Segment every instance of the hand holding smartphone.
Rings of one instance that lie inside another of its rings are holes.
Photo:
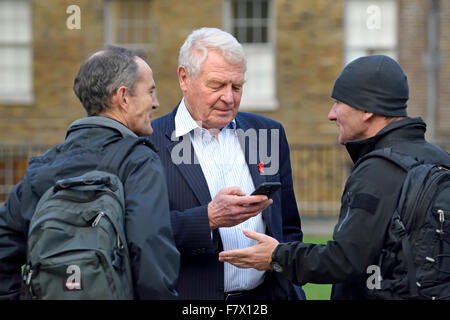
[[[257,187],[255,191],[252,192],[251,195],[265,195],[270,199],[273,194],[281,187],[281,183],[279,182],[266,182],[262,183]]]

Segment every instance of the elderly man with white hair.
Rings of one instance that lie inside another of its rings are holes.
[[[231,34],[215,28],[202,28],[192,32],[181,47],[179,56],[178,77],[183,98],[171,113],[152,121],[155,132],[150,138],[158,150],[166,173],[168,187],[171,219],[177,247],[181,254],[180,278],[177,288],[181,299],[247,300],[304,299],[303,291],[275,273],[250,269],[244,270],[218,261],[218,253],[223,250],[244,248],[254,245],[255,241],[246,237],[241,230],[246,229],[267,234],[281,241],[302,241],[302,235],[299,215],[293,190],[289,148],[283,127],[280,123],[262,116],[248,113],[238,112],[244,87],[246,60],[242,46]],[[265,195],[249,195],[263,182],[280,182],[282,187],[269,198]]]

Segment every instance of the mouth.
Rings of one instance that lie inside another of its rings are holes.
[[[222,113],[226,113],[233,112],[233,108],[216,108],[215,111]]]

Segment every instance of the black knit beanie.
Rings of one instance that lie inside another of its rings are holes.
[[[332,98],[342,102],[354,108],[380,115],[395,117],[399,116],[407,116],[407,101],[409,97],[409,89],[406,75],[398,63],[393,59],[383,55],[372,55],[359,58],[351,62],[344,68],[339,76],[336,80],[331,95]]]

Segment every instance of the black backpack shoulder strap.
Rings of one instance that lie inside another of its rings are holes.
[[[147,146],[156,152],[156,150],[152,144],[147,138],[143,137],[126,137],[121,139],[116,142],[112,143],[107,152],[101,161],[97,166],[97,170],[111,172],[117,174],[124,160],[132,151],[136,146],[141,144]]]
[[[355,165],[355,168],[369,158],[378,157],[386,160],[396,165],[406,172],[407,174],[403,183],[396,208],[391,219],[391,228],[393,233],[397,236],[401,243],[402,249],[406,264],[408,286],[410,291],[411,297],[419,297],[418,290],[416,283],[416,271],[411,248],[407,234],[410,227],[409,225],[409,219],[401,216],[407,197],[414,198],[415,196],[410,194],[411,192],[409,186],[412,183],[410,174],[408,174],[412,168],[424,163],[424,162],[405,154],[398,153],[390,148],[385,148],[373,151],[360,158]]]
[[[369,158],[373,158],[376,157],[384,159],[396,165],[402,169],[407,172],[410,169],[415,166],[424,163],[417,159],[405,154],[402,154],[392,150],[391,148],[385,148],[381,149],[377,149],[365,155],[358,160],[353,168],[355,169],[363,162]]]

